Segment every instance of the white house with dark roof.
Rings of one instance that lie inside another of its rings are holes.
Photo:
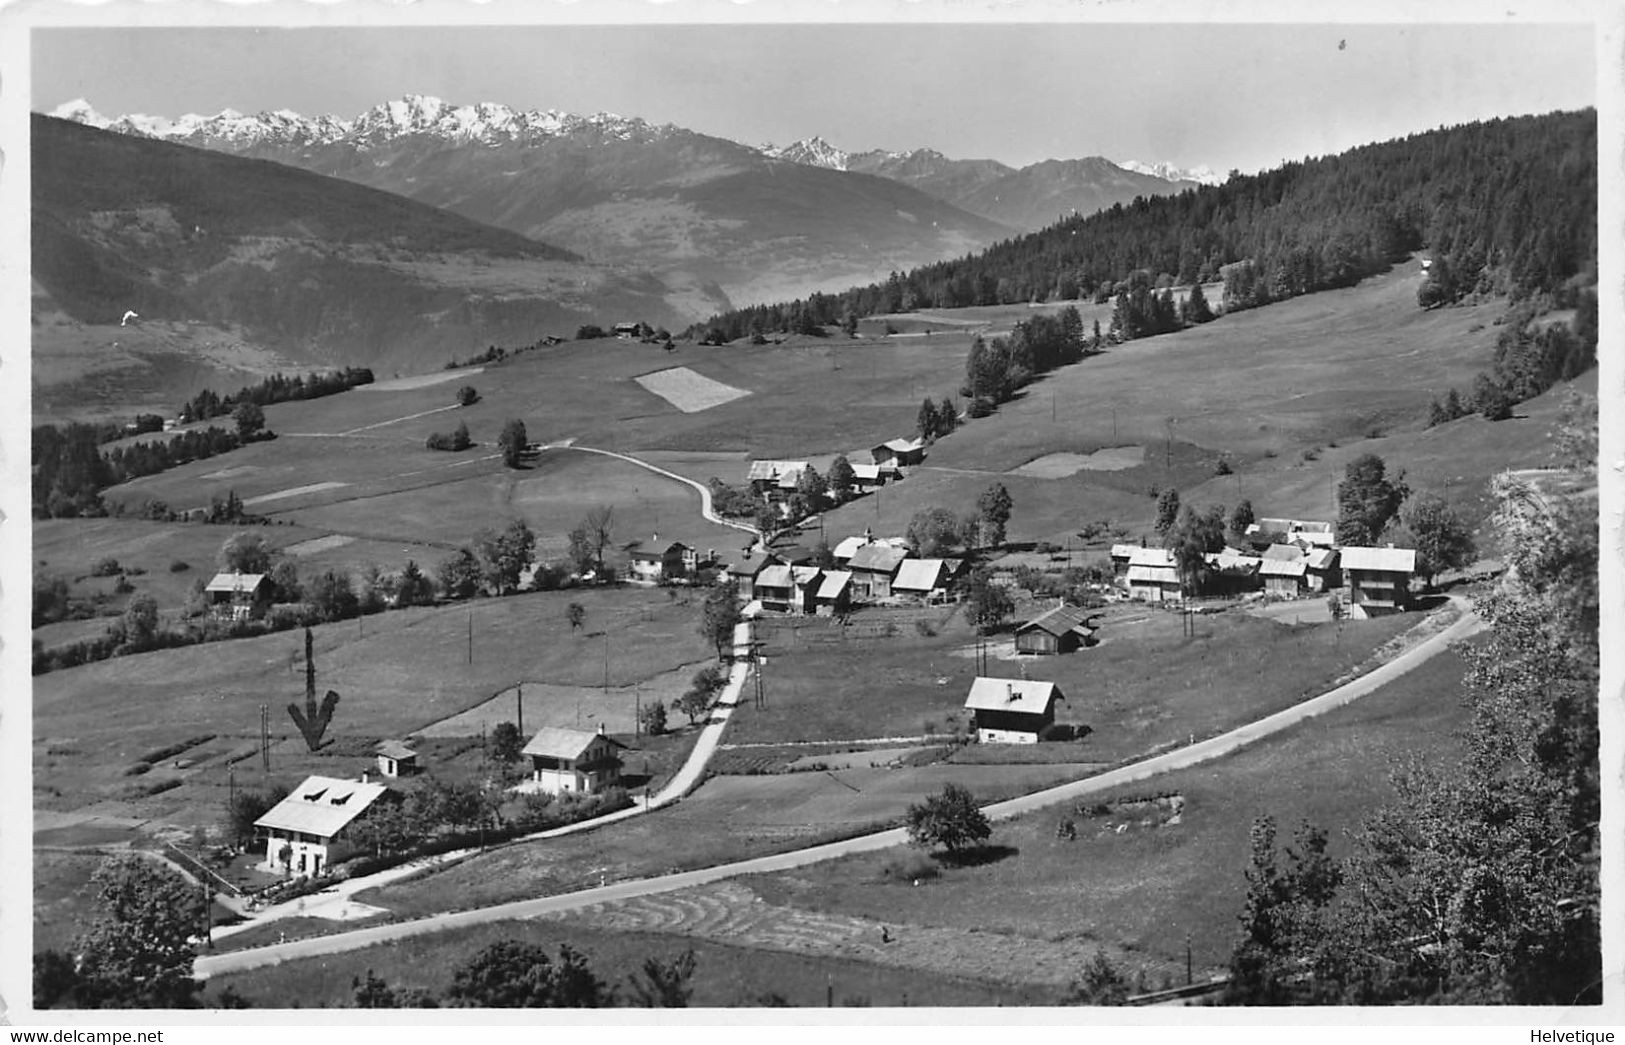
[[[1356,618],[1404,611],[1409,605],[1409,583],[1415,571],[1415,550],[1390,547],[1345,547],[1340,550],[1340,566],[1350,591],[1350,615]]]
[[[318,875],[354,851],[352,828],[387,792],[385,785],[359,780],[344,780],[313,774],[255,822],[256,829],[264,831],[267,839],[266,858],[261,867],[269,872],[308,877]]]
[[[595,794],[619,782],[622,762],[617,753],[624,745],[605,734],[601,725],[599,731],[593,732],[557,727],[544,727],[527,743],[522,753],[532,759],[531,788],[551,793],[572,793]]]
[[[875,465],[891,464],[898,467],[918,464],[923,460],[925,443],[923,439],[903,439],[899,438],[890,440],[871,448],[870,454]]]
[[[1054,703],[1066,699],[1054,682],[1038,680],[976,677],[963,706],[972,712],[978,741],[985,743],[1036,743],[1044,729],[1054,723]]]

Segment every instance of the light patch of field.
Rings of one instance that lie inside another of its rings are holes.
[[[913,746],[834,754],[824,754],[806,755],[790,763],[788,768],[792,770],[803,770],[815,767],[832,770],[859,768],[874,768],[887,766],[915,750]]]
[[[1118,471],[1138,466],[1145,460],[1145,446],[1123,446],[1106,448],[1089,454],[1058,452],[1045,455],[1011,470],[1009,474],[1051,479],[1066,478],[1080,471]]]
[[[243,501],[245,506],[269,502],[311,493],[316,493],[348,486],[348,482],[328,481],[283,490],[271,493],[248,498]]]
[[[635,377],[636,382],[649,391],[665,399],[684,413],[695,413],[715,407],[750,394],[748,390],[739,389],[708,378],[688,368],[679,366]]]
[[[211,472],[201,477],[208,480],[222,480],[234,478],[258,471],[258,466],[248,465],[241,465]]]
[[[333,534],[300,542],[283,549],[288,554],[294,556],[306,556],[334,549],[351,543],[356,539],[351,536],[339,534]]]
[[[358,390],[368,392],[390,392],[407,391],[430,387],[455,381],[482,373],[483,367],[468,368],[374,382],[366,385],[357,386]]]
[[[637,708],[656,702],[669,703],[685,693],[695,670],[704,662],[699,661],[641,681],[635,686],[590,686],[529,682],[501,691],[484,703],[417,731],[421,735],[431,737],[480,736],[500,723],[518,721],[520,690],[523,695],[523,718],[527,734],[546,726],[596,730],[601,723],[611,733],[634,733]],[[603,652],[602,638],[580,638],[583,650]],[[674,727],[683,720],[679,715],[672,723]]]

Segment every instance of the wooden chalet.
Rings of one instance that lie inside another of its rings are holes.
[[[1177,563],[1169,550],[1161,548],[1136,548],[1131,555],[1125,579],[1131,597],[1151,602],[1176,601],[1182,597],[1181,582]]]
[[[947,591],[949,576],[945,560],[938,558],[910,559],[901,562],[891,586],[892,595],[913,598],[927,602],[944,597]]]
[[[893,439],[873,447],[870,451],[873,463],[877,465],[891,464],[895,467],[904,467],[919,464],[923,460],[925,445],[923,439]]]
[[[793,490],[800,475],[808,466],[808,461],[770,460],[753,460],[750,465],[746,480],[754,491],[763,496],[774,497],[783,492],[785,478],[790,476],[788,489]]]
[[[1088,624],[1086,610],[1064,603],[1016,627],[1015,633],[1015,647],[1018,653],[1051,654],[1064,654],[1093,643],[1094,628]]]
[[[873,543],[860,548],[848,561],[847,566],[853,576],[853,598],[857,601],[876,601],[892,596],[892,585],[900,566],[908,556],[906,550],[885,544]]]
[[[963,707],[971,711],[978,741],[985,743],[1036,743],[1041,733],[1054,722],[1054,704],[1066,699],[1054,682],[1019,679],[976,677]]]
[[[1260,573],[1263,561],[1261,557],[1247,554],[1236,549],[1228,548],[1205,556],[1208,569],[1208,579],[1207,590],[1215,594],[1232,595],[1257,590],[1262,584]]]
[[[532,761],[532,784],[535,789],[551,793],[597,793],[619,782],[622,761],[616,752],[626,746],[606,735],[601,725],[597,733],[558,727],[543,727],[522,750]]]
[[[1296,544],[1272,544],[1263,550],[1259,573],[1263,580],[1265,591],[1270,594],[1287,597],[1297,597],[1307,592],[1307,564],[1303,549]]]
[[[205,587],[204,591],[211,613],[219,617],[236,620],[258,619],[264,616],[274,599],[274,586],[267,574],[217,573]]]
[[[1357,617],[1371,616],[1403,611],[1409,607],[1409,583],[1415,571],[1415,549],[1356,547],[1345,547],[1340,550],[1340,566],[1350,591],[1350,614]]]
[[[663,548],[654,547],[634,550],[629,554],[631,571],[635,579],[655,582],[689,576],[698,568],[698,552],[682,542],[673,542]]]

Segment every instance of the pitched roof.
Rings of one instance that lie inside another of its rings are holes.
[[[922,449],[924,445],[923,439],[910,439],[897,438],[886,441],[873,449],[887,449],[900,454]]]
[[[792,583],[792,574],[790,566],[783,564],[774,564],[761,572],[756,580],[756,587],[776,587],[789,588]]]
[[[1128,570],[1126,578],[1130,584],[1137,582],[1163,584],[1170,583],[1178,583],[1179,579],[1177,567],[1171,566],[1139,566],[1131,565]]]
[[[526,745],[521,754],[532,756],[572,759],[579,757],[595,739],[601,738],[618,747],[625,747],[620,742],[603,734],[560,727],[543,727]]]
[[[765,569],[774,563],[774,559],[770,554],[760,559],[751,560],[739,565],[732,566],[728,568],[729,575],[735,577],[756,577]]]
[[[849,586],[852,575],[850,571],[829,571],[824,574],[819,588],[815,595],[815,599],[836,599]]]
[[[415,758],[417,753],[402,742],[393,740],[379,742],[376,749],[379,755],[399,760]]]
[[[1293,562],[1301,561],[1305,555],[1303,549],[1295,545],[1289,544],[1271,544],[1262,551],[1262,558],[1268,561]]]
[[[747,481],[766,480],[775,480],[787,472],[799,472],[807,467],[808,461],[764,460],[755,460],[750,463]]]
[[[928,559],[907,559],[901,562],[897,575],[892,585],[894,589],[929,591],[937,587],[941,582],[944,566],[943,560],[935,558]]]
[[[1131,566],[1166,567],[1177,565],[1171,550],[1163,548],[1142,548],[1136,547],[1131,551],[1129,562]]]
[[[217,573],[205,588],[206,592],[233,592],[238,591],[253,592],[267,578],[267,574]]]
[[[803,473],[804,469],[787,469],[778,476],[777,484],[781,489],[794,490],[798,487],[800,478]]]
[[[1231,548],[1226,548],[1219,552],[1206,554],[1205,559],[1210,566],[1219,570],[1233,575],[1253,572],[1259,568],[1263,560],[1257,556],[1248,555]]]
[[[816,579],[822,571],[818,566],[792,566],[791,570],[792,578],[797,586],[804,586]]]
[[[1087,612],[1079,607],[1064,604],[1018,626],[1016,632],[1032,629],[1041,630],[1058,637],[1074,630],[1094,631],[1087,623]]]
[[[1378,571],[1413,573],[1415,569],[1415,550],[1398,548],[1344,547],[1341,551],[1341,566],[1347,570]]]
[[[863,547],[853,554],[848,564],[850,569],[889,573],[895,570],[905,559],[908,554],[905,550],[882,544],[875,543]]]
[[[1338,564],[1339,554],[1337,549],[1331,548],[1319,548],[1308,551],[1305,560],[1308,568],[1318,570],[1335,568]]]
[[[1259,571],[1260,575],[1265,577],[1274,576],[1301,577],[1305,575],[1307,568],[1307,563],[1301,559],[1294,561],[1266,558],[1262,563]]]
[[[1141,550],[1141,546],[1130,544],[1114,544],[1111,549],[1110,553],[1110,557],[1114,559],[1127,559],[1131,557],[1134,552]]]
[[[878,481],[883,469],[882,465],[874,463],[852,463],[851,466],[854,478],[861,481]],[[885,469],[889,471],[894,469]]]
[[[850,536],[837,543],[833,550],[833,555],[838,559],[850,558],[856,551],[866,545],[867,541],[863,536]]]
[[[1049,710],[1053,701],[1066,699],[1054,682],[1036,680],[977,677],[973,682],[964,705],[968,709],[1007,711],[1040,715]]]
[[[297,831],[324,837],[333,837],[388,790],[381,784],[337,779],[314,774],[258,819],[254,826],[286,831]]]

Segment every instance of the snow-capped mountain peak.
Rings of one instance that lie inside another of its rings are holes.
[[[817,135],[782,147],[764,145],[760,150],[764,155],[794,163],[843,171],[849,170],[851,154],[832,145]]]
[[[98,113],[87,99],[77,98],[60,105],[48,115],[99,128],[106,128],[112,121]]]
[[[1206,185],[1220,185],[1226,180],[1226,176],[1219,174],[1206,166],[1198,166],[1191,168],[1181,168],[1167,162],[1148,164],[1134,160],[1117,161],[1117,166],[1133,172],[1157,177],[1170,181],[1188,181]]]

